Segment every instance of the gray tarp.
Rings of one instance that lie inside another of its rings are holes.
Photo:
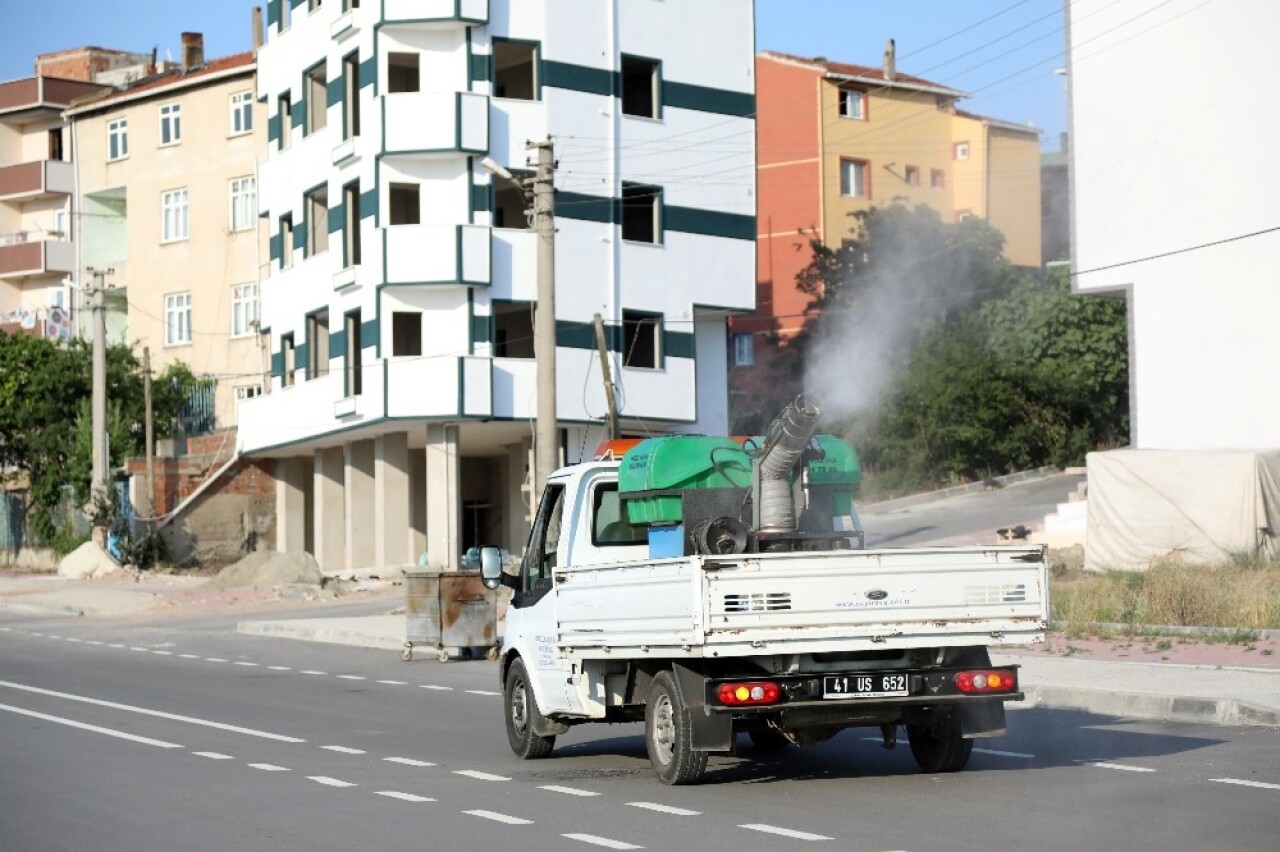
[[[1091,453],[1087,456],[1088,510],[1085,568],[1092,570],[1118,569],[1145,570],[1155,559],[1173,554],[1194,565],[1227,560],[1236,555],[1280,555],[1280,450],[1251,451],[1125,450]]]

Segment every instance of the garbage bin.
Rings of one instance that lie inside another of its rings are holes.
[[[402,654],[403,661],[411,661],[414,644],[433,645],[441,662],[449,661],[449,648],[458,648],[465,655],[470,655],[472,649],[487,648],[486,657],[496,660],[499,649],[497,643],[497,591],[485,588],[478,570],[454,571],[405,571],[406,605],[406,639]]]

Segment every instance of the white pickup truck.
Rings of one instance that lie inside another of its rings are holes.
[[[487,585],[513,587],[500,660],[508,739],[520,759],[548,756],[558,735],[577,723],[644,721],[648,754],[659,779],[666,784],[693,784],[704,774],[709,754],[734,752],[738,733],[745,733],[758,750],[817,744],[848,727],[879,727],[886,748],[896,744],[898,726],[904,726],[913,756],[923,772],[948,772],[965,767],[975,738],[1005,733],[1004,701],[1020,699],[1016,666],[991,667],[987,647],[1042,642],[1048,619],[1046,556],[1042,546],[1001,546],[858,550],[846,533],[802,534],[789,550],[776,533],[727,536],[698,552],[670,555],[651,524],[631,522],[638,513],[618,481],[632,454],[621,460],[570,466],[550,476],[518,574],[503,573],[496,550],[484,548],[481,569]],[[804,503],[803,475],[793,469],[787,491]],[[685,550],[699,550],[686,529]],[[653,500],[654,490],[633,497]]]

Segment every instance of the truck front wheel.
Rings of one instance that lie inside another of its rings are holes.
[[[508,671],[504,686],[504,701],[506,728],[510,746],[515,754],[522,759],[536,759],[545,757],[552,751],[555,741],[555,736],[540,736],[534,732],[534,721],[539,715],[536,699],[529,683],[525,666],[522,660],[516,658]]]
[[[647,702],[645,716],[646,746],[652,764],[660,781],[669,785],[684,785],[696,782],[705,772],[708,756],[706,752],[693,750],[691,746],[691,722],[690,712],[681,699],[671,673],[663,671],[654,678]]]
[[[920,722],[906,726],[911,751],[921,771],[928,773],[954,772],[963,769],[969,759],[973,746],[973,740],[962,737],[960,713],[958,708],[947,707],[934,709],[928,713],[928,718]]]

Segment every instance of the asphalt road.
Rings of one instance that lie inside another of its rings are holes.
[[[741,756],[714,759],[705,785],[670,789],[653,780],[638,725],[579,727],[561,738],[551,759],[517,762],[505,743],[494,664],[483,662],[399,662],[396,654],[230,634],[197,621],[149,625],[5,617],[0,632],[0,850],[387,850],[792,849],[816,846],[872,852],[887,850],[1274,850],[1280,831],[1280,733],[1267,729],[1153,725],[1067,712],[1022,709],[1011,713],[1009,737],[981,742],[966,772],[950,775],[919,774],[905,746],[885,752],[869,732],[849,731],[818,748],[752,758],[745,740]]]

